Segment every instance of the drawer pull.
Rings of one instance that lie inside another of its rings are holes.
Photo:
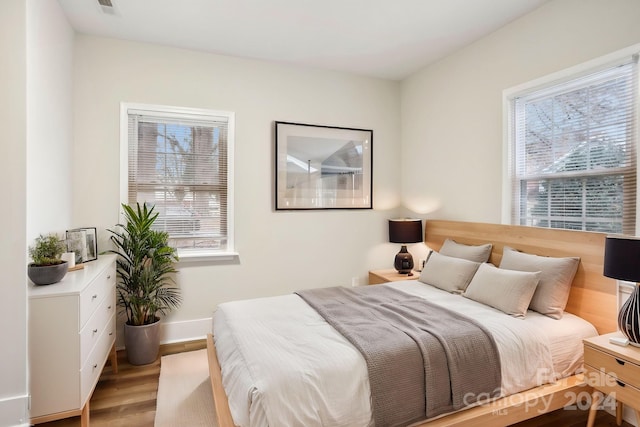
[[[112,336],[113,334],[113,332],[111,332],[110,331],[109,336]]]
[[[93,365],[93,369],[95,369],[99,366],[96,364],[95,364]]]
[[[111,277],[111,275],[109,275],[108,274],[107,279],[110,279]]]
[[[94,334],[98,332],[98,329],[93,329],[93,332]]]
[[[616,380],[616,383],[621,387],[625,387],[626,385],[626,384],[618,380]]]
[[[112,306],[110,305],[106,308],[109,310],[111,310]]]
[[[615,359],[618,364],[623,366],[625,365],[625,361],[621,360],[616,358],[617,359]]]
[[[92,300],[95,300],[98,296],[99,295],[95,294],[92,296]]]

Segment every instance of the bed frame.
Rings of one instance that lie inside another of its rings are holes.
[[[473,244],[493,243],[490,261],[499,266],[504,245],[529,253],[554,257],[577,256],[581,259],[571,290],[566,310],[591,322],[601,334],[616,331],[617,290],[615,281],[602,276],[605,234],[599,233],[492,224],[437,220],[427,220],[425,227],[425,243],[430,249],[439,250],[446,238],[450,238],[460,243]],[[586,385],[581,375],[574,375],[554,383],[545,385],[497,400],[490,403],[461,411],[419,424],[418,427],[467,426],[471,424],[477,427],[505,426],[529,419],[576,403],[576,396],[584,396],[583,391],[591,393],[591,388]],[[221,371],[212,335],[207,336],[207,346],[210,376],[217,419],[219,427],[234,427],[225,391],[222,385]]]

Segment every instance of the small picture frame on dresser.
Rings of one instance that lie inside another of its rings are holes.
[[[75,253],[76,264],[83,263],[96,260],[98,256],[97,243],[97,229],[94,227],[85,227],[65,231],[66,233],[67,251]]]

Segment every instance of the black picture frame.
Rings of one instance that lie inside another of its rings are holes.
[[[276,121],[275,126],[275,210],[368,209],[373,209],[373,152],[373,130]]]

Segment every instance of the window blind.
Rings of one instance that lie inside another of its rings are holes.
[[[128,204],[138,203],[153,206],[159,215],[153,228],[168,232],[172,246],[182,250],[201,249],[226,250],[228,242],[228,161],[228,117],[221,117],[160,111],[156,112],[128,109]]]
[[[513,99],[513,115],[512,156],[510,167],[512,179],[512,222],[523,225],[635,234],[637,181],[636,174],[637,121],[637,55],[625,63],[559,84],[523,94]]]

